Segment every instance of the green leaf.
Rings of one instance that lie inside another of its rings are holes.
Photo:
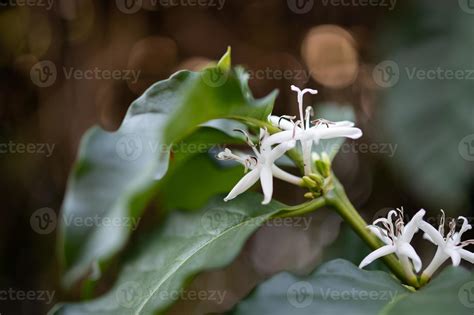
[[[371,314],[390,315],[406,314],[411,315],[454,314],[472,314],[474,309],[474,274],[460,267],[449,267],[444,270],[426,286],[415,292],[408,290],[388,274],[382,271],[369,271],[360,269],[348,261],[337,259],[324,264],[307,277],[299,277],[286,273],[280,273],[262,284],[246,299],[236,306],[231,314],[237,315],[268,314],[281,315],[292,314],[296,315],[323,314],[327,315],[350,314],[373,315]]]
[[[472,315],[474,311],[474,275],[470,272],[460,267],[448,267],[432,280],[427,286],[416,292],[399,296],[394,303],[386,306],[380,313],[386,315],[411,314],[424,315],[441,314]]]
[[[199,154],[194,156],[174,170],[170,170],[171,174],[164,179],[161,184],[160,195],[160,204],[163,208],[170,209],[183,209],[190,210],[202,207],[212,196],[229,192],[235,184],[243,175],[243,168],[240,166],[226,168],[219,165],[210,158],[208,154]]]
[[[221,198],[214,200],[207,206],[198,212],[186,213],[178,211],[172,212],[163,226],[156,234],[148,238],[145,246],[142,246],[135,258],[125,266],[112,290],[105,295],[95,300],[74,304],[65,304],[56,306],[50,314],[98,314],[102,315],[111,314],[117,315],[124,314],[153,314],[157,311],[162,311],[175,301],[177,295],[191,276],[201,271],[225,266],[234,259],[249,236],[266,220],[284,208],[283,204],[273,201],[265,206],[260,204],[262,195],[253,193],[247,193],[228,203],[223,202]]]
[[[388,274],[380,271],[370,271],[362,270],[348,261],[337,259],[324,264],[308,277],[298,277],[286,272],[277,275],[260,285],[248,298],[237,305],[232,314],[237,315],[243,314],[248,315],[259,314],[288,315],[286,314],[301,315],[318,314],[333,315],[344,314],[365,315],[376,314],[388,303],[398,296],[409,291]]]
[[[156,194],[159,184],[156,179],[161,178],[166,174],[169,162],[169,148],[193,133],[199,125],[215,119],[244,116],[259,119],[266,117],[271,112],[276,93],[271,94],[263,99],[255,100],[249,92],[246,78],[241,69],[230,69],[230,55],[226,54],[218,66],[209,68],[200,73],[185,71],[180,71],[168,79],[152,85],[142,96],[132,103],[118,132],[106,132],[96,126],[88,131],[82,139],[77,160],[70,177],[63,205],[59,239],[59,251],[65,271],[63,282],[67,287],[85,276],[92,266],[103,265],[125,245],[132,228],[136,227],[137,220],[148,201]],[[222,77],[209,77],[205,75],[216,70]]]

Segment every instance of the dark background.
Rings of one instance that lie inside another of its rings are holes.
[[[55,294],[54,303],[48,304],[37,299],[23,301],[8,299],[0,300],[0,314],[43,314],[58,300],[79,299],[79,292],[66,293],[59,288],[60,269],[55,253],[56,233],[40,234],[31,218],[36,210],[46,207],[59,211],[68,175],[82,134],[95,123],[110,131],[118,128],[129,104],[154,82],[164,79],[179,69],[197,70],[219,57],[231,46],[233,64],[241,64],[251,71],[250,85],[256,96],[262,96],[275,89],[280,90],[274,113],[297,113],[296,98],[289,88],[291,84],[319,89],[319,94],[304,101],[318,103],[350,104],[356,111],[357,123],[364,131],[364,137],[355,143],[377,143],[375,151],[369,153],[359,149],[339,154],[335,163],[336,172],[345,185],[352,200],[368,221],[385,208],[403,206],[409,214],[425,206],[434,218],[443,207],[448,215],[472,216],[474,193],[473,177],[474,141],[473,77],[468,79],[468,70],[474,69],[473,40],[474,4],[469,1],[397,1],[391,10],[389,1],[378,1],[379,5],[342,4],[338,1],[252,1],[225,0],[221,9],[217,1],[203,1],[206,5],[191,5],[194,1],[160,2],[143,0],[140,5],[124,11],[122,1],[56,0],[49,9],[40,5],[22,5],[14,1],[1,1],[0,14],[0,144],[34,144],[34,152],[20,152],[10,149],[0,154],[0,223],[0,289],[17,291],[46,290]],[[227,285],[242,281],[241,289],[235,289],[234,301],[246,294],[258,281],[284,268],[303,272],[312,269],[322,258],[323,249],[337,237],[338,229],[328,229],[328,222],[339,222],[332,214],[319,216],[312,232],[265,228],[252,238],[237,261],[225,270],[213,272],[196,280],[195,285]],[[127,78],[109,79],[96,75],[90,79],[66,78],[64,70],[72,67],[81,71],[90,70],[136,71],[140,76],[136,82]],[[404,70],[410,67],[429,69],[461,69],[466,76],[457,80],[409,78]],[[52,61],[58,76],[41,87],[34,69],[43,66],[39,61]],[[385,82],[378,71],[384,60],[393,60],[400,68],[399,81]],[[277,187],[278,198],[289,203],[302,201],[293,191]],[[205,313],[207,308],[183,305],[175,307],[174,313]],[[45,144],[55,145],[51,157],[39,150]],[[398,145],[394,155],[383,152],[383,145]],[[276,236],[282,242],[277,251],[269,249]],[[230,307],[233,301],[227,303],[216,311]]]

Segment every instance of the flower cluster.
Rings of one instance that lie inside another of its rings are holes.
[[[413,269],[418,273],[422,267],[422,263],[420,258],[414,249],[410,244],[415,234],[420,230],[424,232],[424,238],[437,246],[437,250],[431,262],[421,274],[422,281],[426,281],[430,279],[433,274],[444,262],[450,258],[454,266],[459,266],[461,259],[474,263],[474,254],[463,248],[470,244],[474,244],[474,240],[461,241],[462,234],[472,228],[465,217],[459,216],[457,220],[453,218],[448,223],[449,231],[445,235],[445,213],[441,210],[442,213],[438,230],[424,220],[425,210],[420,209],[406,225],[404,223],[404,217],[403,208],[388,212],[387,218],[381,218],[374,221],[373,224],[368,226],[369,230],[377,236],[385,245],[375,250],[362,260],[359,267],[362,268],[379,258],[386,255],[394,253],[399,259],[405,271],[408,276],[414,276]],[[458,231],[455,230],[459,221],[461,225]]]
[[[356,139],[362,136],[362,131],[354,126],[352,122],[347,121],[333,122],[323,119],[311,120],[313,113],[312,107],[307,107],[303,113],[303,96],[307,93],[316,94],[317,90],[307,89],[301,90],[295,86],[291,86],[292,91],[296,91],[299,110],[299,120],[295,121],[296,117],[287,115],[279,116],[269,115],[268,120],[273,126],[277,127],[279,131],[270,135],[266,129],[260,129],[260,134],[258,146],[251,140],[251,136],[244,131],[239,129],[245,135],[247,143],[252,150],[254,155],[241,155],[235,154],[228,148],[218,154],[217,158],[223,160],[234,160],[244,166],[246,174],[223,200],[228,201],[246,191],[260,179],[264,197],[262,204],[271,202],[273,190],[273,176],[298,186],[315,187],[320,179],[313,171],[313,166],[321,157],[312,153],[313,144],[318,144],[320,140],[341,137]],[[304,174],[303,178],[291,174],[278,167],[275,162],[289,150],[299,148],[295,145],[299,142],[304,164]]]

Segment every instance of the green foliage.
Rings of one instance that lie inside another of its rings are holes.
[[[226,204],[221,198],[216,198],[200,211],[189,213],[178,211],[171,213],[164,224],[154,235],[150,236],[132,260],[124,267],[114,287],[105,295],[95,300],[74,304],[57,305],[51,314],[95,314],[99,315],[114,314],[153,314],[157,311],[162,311],[175,301],[175,293],[182,289],[188,279],[200,271],[222,267],[231,262],[239,252],[247,238],[264,222],[272,216],[285,208],[283,204],[274,201],[265,206],[260,204],[262,196],[254,193],[247,193]]]
[[[340,314],[357,314],[364,315],[377,314],[392,298],[408,292],[402,285],[385,273],[380,271],[365,271],[344,260],[338,259],[327,263],[319,267],[314,273],[307,277],[298,277],[285,272],[277,275],[260,285],[252,295],[238,305],[232,314],[236,315],[269,314],[280,315],[292,314],[296,315],[317,314],[333,315]]]
[[[128,224],[139,217],[144,207],[156,193],[159,187],[158,179],[162,178],[167,172],[170,161],[170,148],[192,134],[200,125],[214,119],[236,117],[261,119],[271,112],[276,92],[263,99],[255,100],[250,94],[246,79],[241,70],[230,69],[230,52],[227,52],[217,66],[209,68],[200,73],[185,71],[178,72],[167,80],[156,83],[131,105],[121,126],[116,132],[107,132],[95,127],[88,131],[82,139],[76,164],[70,177],[62,209],[62,216],[60,232],[59,252],[65,269],[64,284],[70,286],[86,275],[91,266],[104,263],[122,248],[128,239],[131,229],[135,225]],[[91,218],[105,219],[115,224],[82,224]],[[211,193],[216,192],[215,188],[207,192],[197,203],[203,202]],[[184,206],[190,206],[188,201]]]
[[[307,277],[299,277],[286,273],[279,274],[260,285],[249,297],[236,306],[232,314],[237,315],[268,314],[281,315],[292,314],[296,315],[323,314],[327,315],[348,314],[374,315],[403,314],[415,315],[450,314],[471,314],[474,306],[474,295],[471,290],[474,286],[474,275],[463,268],[448,268],[425,287],[418,291],[414,292],[406,288],[386,273],[381,271],[368,271],[360,269],[348,261],[337,259],[320,266],[317,270]]]

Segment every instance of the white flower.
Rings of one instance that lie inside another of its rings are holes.
[[[273,192],[273,176],[296,185],[302,185],[302,180],[298,177],[286,172],[275,165],[274,162],[289,150],[295,146],[295,141],[287,141],[277,145],[273,148],[266,143],[269,135],[266,130],[261,129],[260,145],[258,150],[246,133],[242,131],[247,136],[247,142],[254,152],[255,156],[246,155],[242,156],[235,155],[228,148],[218,154],[217,158],[224,160],[234,160],[245,166],[246,171],[250,170],[234,187],[224,199],[226,201],[233,199],[250,188],[260,179],[261,184],[264,195],[264,199],[262,204],[267,204],[271,201]]]
[[[454,219],[450,220],[449,225],[450,230],[445,237],[444,235],[445,213],[441,210],[442,214],[438,231],[431,225],[424,221],[419,223],[419,228],[425,232],[424,238],[430,241],[434,244],[438,246],[437,250],[429,266],[423,271],[422,278],[430,278],[435,271],[447,260],[450,258],[454,266],[459,266],[461,259],[474,263],[474,253],[473,253],[462,248],[470,244],[474,244],[474,240],[469,240],[461,242],[461,238],[463,233],[472,228],[465,217],[459,216],[457,220],[462,220],[462,224],[458,232],[456,232],[456,225],[457,221]]]
[[[422,219],[425,213],[423,209],[419,210],[409,222],[405,226],[403,220],[403,209],[404,208],[390,211],[387,218],[381,218],[374,221],[373,224],[367,227],[386,245],[377,249],[371,253],[360,263],[359,267],[362,268],[379,258],[393,253],[396,254],[408,275],[413,275],[412,266],[409,261],[409,258],[412,262],[416,272],[420,271],[422,264],[419,257],[410,243],[414,235],[418,230],[418,224]],[[392,216],[398,216],[394,223],[393,221]],[[383,228],[377,225],[379,223],[383,224]]]
[[[312,157],[311,157],[313,141],[317,145],[321,139],[329,139],[339,137],[346,137],[356,139],[362,136],[362,131],[354,126],[352,122],[347,121],[333,122],[323,119],[317,119],[311,122],[311,117],[313,113],[312,107],[308,106],[303,117],[303,95],[308,92],[312,94],[316,94],[317,90],[307,89],[301,90],[292,84],[291,89],[298,93],[298,101],[300,120],[293,122],[294,116],[269,116],[269,121],[274,125],[279,127],[283,131],[270,136],[268,142],[271,145],[291,140],[292,139],[301,141],[305,175],[311,174]]]

